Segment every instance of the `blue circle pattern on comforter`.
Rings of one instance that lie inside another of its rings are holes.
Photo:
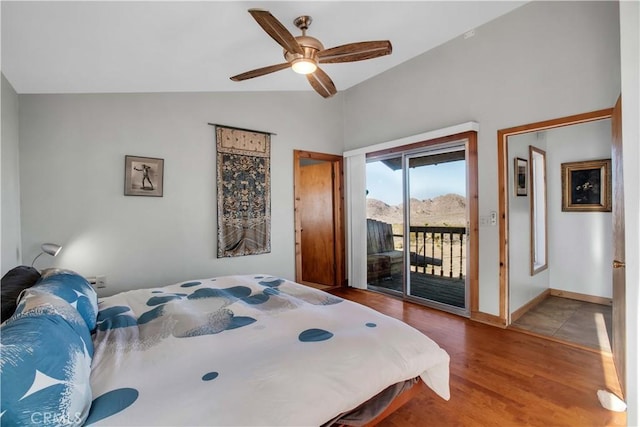
[[[258,320],[249,316],[239,316],[230,309],[230,305],[239,302],[267,311],[291,310],[302,304],[321,305],[332,305],[342,302],[342,299],[322,292],[306,291],[298,295],[285,295],[279,288],[286,280],[274,277],[254,276],[253,280],[263,290],[256,293],[250,287],[241,285],[217,288],[208,286],[202,281],[191,281],[160,289],[135,291],[141,296],[143,292],[149,293],[145,304],[147,311],[135,313],[128,305],[112,305],[102,308],[98,313],[95,339],[98,347],[103,346],[103,351],[146,351],[170,336],[177,338],[189,338],[216,334],[253,324]],[[139,391],[133,388],[120,388],[106,392],[94,400],[87,423],[95,423],[124,410],[138,399]],[[193,322],[194,317],[188,317],[182,325],[183,316],[178,307],[199,301],[206,304],[208,308],[202,312],[199,322]],[[301,342],[315,342],[327,340],[334,336],[331,332],[315,328],[301,332],[297,339]],[[216,371],[203,372],[201,380],[206,382],[215,380],[221,374]],[[153,326],[171,316],[173,320],[171,328],[158,328]]]

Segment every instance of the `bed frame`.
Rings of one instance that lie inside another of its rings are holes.
[[[387,408],[382,413],[372,420],[364,425],[366,427],[371,427],[376,425],[383,420],[403,406],[416,396],[424,391],[428,390],[428,388],[422,380],[419,380],[416,384],[396,397]]]
[[[336,422],[326,424],[323,426],[340,427],[347,427],[358,426],[371,427],[375,426],[407,403],[419,394],[429,389],[421,379],[416,378],[415,383],[407,388],[395,397],[381,413],[368,421],[364,421],[363,419],[352,418],[345,423],[340,422],[340,417]],[[353,411],[357,412],[359,408],[364,407],[370,402],[368,401]]]

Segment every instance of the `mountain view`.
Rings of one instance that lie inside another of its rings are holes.
[[[418,226],[441,226],[445,225],[452,226],[466,226],[466,200],[463,196],[456,194],[447,194],[430,199],[423,200],[413,199],[410,200],[410,211],[411,225]],[[403,208],[402,204],[396,205],[389,205],[382,201],[375,199],[367,198],[367,217],[392,224],[399,224],[403,222],[402,214]]]

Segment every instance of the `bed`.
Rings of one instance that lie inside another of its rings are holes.
[[[424,383],[443,399],[449,399],[449,355],[430,338],[400,321],[353,302],[280,278],[261,274],[218,277],[187,281],[168,286],[130,291],[97,300],[86,279],[72,272],[65,271],[47,275],[21,295],[15,314],[2,325],[2,426],[27,421],[55,424],[126,425],[172,425],[279,426],[362,425],[375,419],[397,398],[416,382]],[[70,356],[53,366],[48,361],[54,355]],[[52,409],[37,400],[39,394]],[[57,320],[44,322],[42,316]]]

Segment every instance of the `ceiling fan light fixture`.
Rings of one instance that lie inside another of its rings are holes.
[[[268,11],[260,9],[248,9],[251,15],[262,29],[277,43],[282,47],[285,62],[248,71],[231,77],[231,81],[241,81],[265,75],[289,68],[295,72],[306,76],[308,82],[316,92],[325,98],[329,98],[338,92],[331,78],[317,64],[353,62],[371,59],[390,54],[392,49],[391,44],[388,40],[379,40],[349,43],[327,49],[323,45],[319,40],[305,34],[312,20],[310,16],[300,16],[294,20],[294,25],[302,31],[302,35],[294,37],[281,22]]]
[[[305,75],[310,74],[316,71],[317,67],[316,63],[309,59],[302,58],[293,61],[291,67],[294,72]]]

